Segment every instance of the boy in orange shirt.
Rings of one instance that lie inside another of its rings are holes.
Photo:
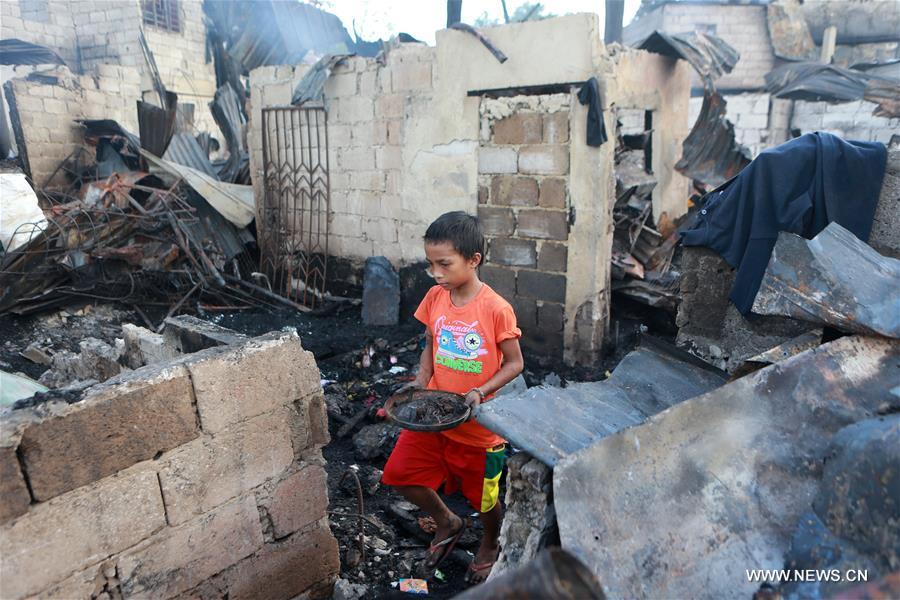
[[[429,226],[423,239],[431,275],[437,284],[429,290],[414,316],[426,325],[426,346],[421,357],[419,374],[409,386],[462,393],[473,409],[517,376],[523,370],[523,360],[518,340],[521,334],[511,305],[478,278],[477,270],[484,256],[484,237],[478,219],[463,212],[445,213]],[[480,583],[488,576],[499,552],[498,540],[502,515],[499,499],[499,480],[505,456],[505,441],[472,419],[458,427],[436,433],[403,431],[384,469],[383,482],[392,486],[436,520],[437,530],[422,569],[429,574],[448,556],[465,529],[465,520],[451,512],[435,491],[443,484],[446,494],[459,489],[479,514],[485,534],[465,577],[471,583]]]

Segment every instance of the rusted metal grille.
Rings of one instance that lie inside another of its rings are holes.
[[[180,32],[180,25],[178,0],[142,0],[143,22],[165,30],[176,32]]]
[[[276,107],[262,110],[265,195],[258,224],[261,267],[273,291],[312,307],[323,298],[325,287],[330,205],[330,188],[328,163],[327,116],[324,108]]]

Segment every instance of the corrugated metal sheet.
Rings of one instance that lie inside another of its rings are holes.
[[[178,132],[173,137],[163,158],[177,164],[190,167],[207,175],[217,180],[218,176],[209,159],[207,154],[193,136],[185,132]]]
[[[177,95],[172,92],[165,92],[166,102],[166,107],[162,108],[140,100],[137,103],[137,109],[141,147],[156,156],[163,156],[175,131],[177,110]]]
[[[651,338],[644,338],[641,347],[627,355],[616,368],[608,380],[600,382],[571,384],[565,388],[549,387],[536,387],[519,394],[500,396],[480,406],[476,415],[481,424],[496,432],[547,464],[553,466],[561,459],[623,429],[643,423],[648,417],[687,399],[704,393],[726,383],[724,374],[699,360]]]
[[[699,75],[710,84],[726,73],[730,73],[740,58],[740,54],[726,42],[717,36],[698,32],[676,34],[669,34],[662,31],[655,31],[637,47],[661,55],[684,59],[689,62]]]
[[[260,66],[271,65],[297,64],[303,62],[310,50],[314,55],[354,53],[355,45],[338,17],[308,4],[297,2],[234,0],[204,0],[204,10],[219,36],[224,40],[227,51],[247,72]]]
[[[244,119],[240,104],[240,100],[231,86],[226,84],[221,87],[216,91],[213,102],[209,104],[214,119],[224,135],[228,150],[228,156],[225,162],[218,171],[218,178],[223,181],[236,182],[244,164],[249,161],[249,156],[243,142],[243,133]]]
[[[0,64],[7,65],[31,65],[54,64],[65,64],[64,60],[54,51],[46,47],[21,40],[12,38],[0,40]]]

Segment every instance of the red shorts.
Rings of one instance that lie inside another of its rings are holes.
[[[475,510],[486,513],[495,507],[499,498],[499,481],[505,457],[505,444],[492,448],[482,448],[456,442],[439,433],[419,432],[403,430],[385,466],[382,483],[392,486],[423,486],[437,491],[443,483],[445,493],[452,494],[459,489]]]

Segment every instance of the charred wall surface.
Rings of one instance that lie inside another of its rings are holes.
[[[45,597],[88,598],[154,597],[169,598],[186,594],[198,598],[242,597],[291,598],[306,592],[310,597],[327,597],[339,567],[338,548],[326,521],[327,495],[321,448],[329,440],[319,371],[310,353],[303,350],[295,333],[274,333],[231,346],[218,347],[131,371],[88,389],[77,403],[56,399],[3,413],[0,484],[4,499],[0,540],[3,572],[18,575],[2,579],[3,598]]]

